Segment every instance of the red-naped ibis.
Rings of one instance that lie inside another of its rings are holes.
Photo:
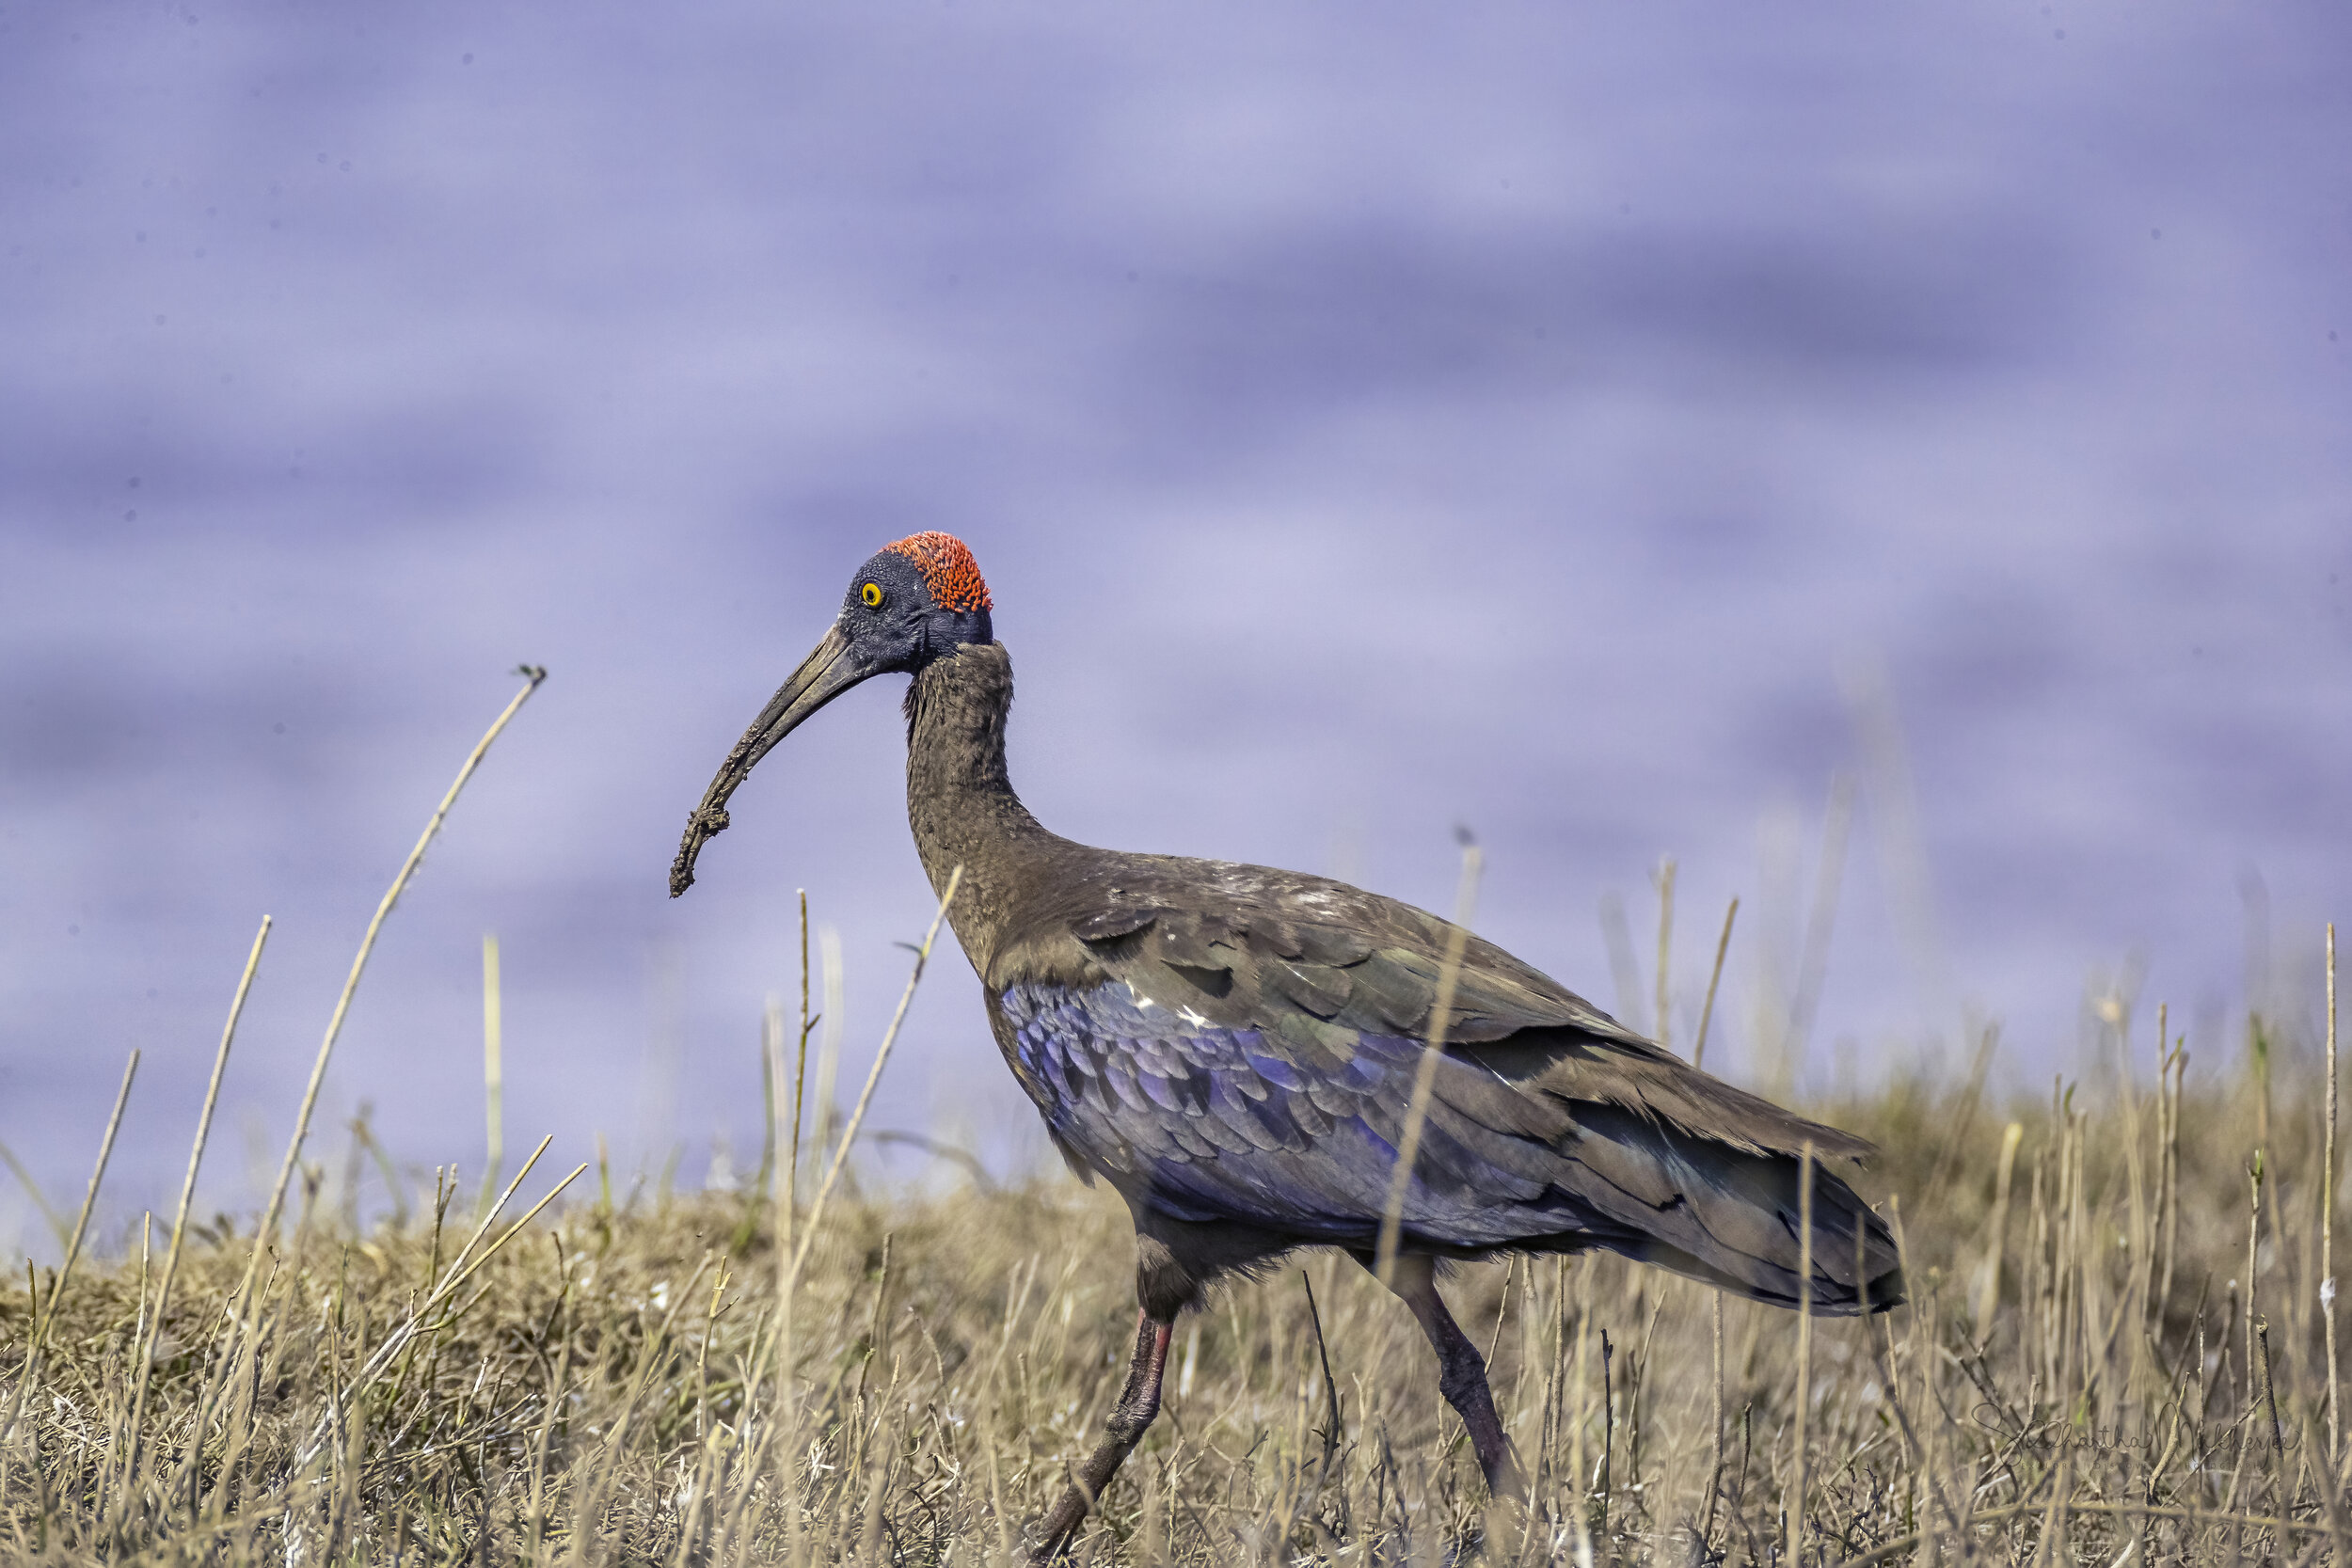
[[[1408,1120],[1420,1128],[1387,1275],[1437,1350],[1440,1390],[1463,1418],[1491,1489],[1510,1495],[1519,1481],[1479,1356],[1435,1287],[1440,1262],[1513,1253],[1616,1252],[1763,1302],[1800,1303],[1802,1150],[1814,1150],[1810,1308],[1833,1315],[1887,1307],[1902,1298],[1893,1239],[1836,1169],[1872,1152],[1861,1139],[1804,1119],[1693,1069],[1511,955],[1421,910],[1321,877],[1236,863],[1094,848],[1053,834],[1024,807],[1008,776],[1004,740],[1013,690],[1010,657],[993,634],[991,598],[972,554],[953,536],[927,531],[885,546],[856,571],[837,619],[733,748],[690,821],[670,878],[673,896],[691,886],[700,847],[728,825],[725,803],[760,758],[818,708],[870,676],[908,673],[908,810],[920,859],[938,895],[963,869],[947,918],[984,987],[990,1025],[1006,1061],[1074,1172],[1108,1182],[1131,1207],[1136,1236],[1139,1325],[1132,1364],[1104,1439],[1035,1537],[1039,1561],[1056,1558],[1156,1414],[1173,1322],[1222,1275],[1255,1271],[1296,1248],[1331,1245],[1372,1266]],[[1425,1059],[1428,1085],[1417,1117],[1411,1103]]]

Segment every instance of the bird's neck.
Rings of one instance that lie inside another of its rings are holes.
[[[968,644],[917,671],[907,694],[909,816],[918,852],[935,892],[943,895],[957,866],[964,872],[948,919],[975,968],[985,974],[996,933],[1003,929],[1010,900],[1020,885],[1019,869],[1040,848],[1058,843],[1025,808],[1009,783],[1005,755],[1006,723],[1013,692],[1009,658],[1001,643]]]

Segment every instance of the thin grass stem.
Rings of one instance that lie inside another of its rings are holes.
[[[2323,1309],[2327,1371],[2326,1408],[2328,1427],[2328,1449],[2331,1471],[2341,1465],[2343,1453],[2339,1419],[2340,1381],[2335,1302],[2336,1285],[2333,1264],[2334,1212],[2338,1180],[2337,1149],[2339,1085],[2336,982],[2336,931],[2332,921],[2325,927],[2326,1045],[2325,1132],[2321,1189],[2321,1301]],[[2332,1510],[2333,1492],[2328,1494]]]
[[[813,1244],[826,1202],[845,1165],[930,958],[939,930],[960,888],[964,868],[960,864],[952,870],[936,912],[917,951],[910,976],[856,1103],[811,1206],[804,1234],[792,1251],[792,1272],[797,1275]]]
[[[487,1202],[503,1171],[503,1139],[502,994],[500,944],[496,934],[485,932],[483,939],[484,1065],[485,1097],[486,1151],[483,1198]]]
[[[1740,906],[1740,899],[1736,896],[1730,900],[1712,967],[1692,1059],[1692,1068],[1703,1070],[1712,1015],[1734,924]]]
[[[0,1453],[4,1453],[20,1419],[29,1388],[40,1371],[46,1340],[53,1327],[66,1289],[87,1236],[89,1225],[142,1053],[135,1048],[129,1056],[79,1214],[68,1241],[61,1264],[54,1276],[44,1310],[36,1300],[34,1292],[28,1290],[27,1307],[33,1318],[24,1363],[11,1399],[8,1421],[0,1424]],[[6,1502],[6,1491],[0,1488],[0,1502]]]
[[[1483,855],[1478,846],[1464,839],[1455,919],[1449,931],[1426,1028],[1426,1041],[1419,1061],[1392,1169],[1375,1244],[1374,1273],[1384,1286],[1391,1284],[1401,1234],[1403,1210],[1416,1164],[1438,1068],[1443,1054],[1453,1003],[1469,938]]]
[[[1809,1428],[1813,1324],[1812,1301],[1815,1150],[1810,1139],[1802,1146],[1799,1165],[1800,1256],[1793,1475],[1787,1510],[1787,1561],[1792,1565],[1802,1563],[1809,1474]]]
[[[470,752],[372,916],[330,1018],[298,1110],[294,1130],[262,1213],[246,1283],[281,1215],[287,1189],[300,1155],[333,1051],[381,929],[464,788],[499,736],[548,675],[544,667],[526,666],[517,671],[526,681]]]
[[[153,1366],[183,1248],[200,1164],[207,1145],[235,1034],[274,922],[264,914],[236,988],[213,1066],[176,1211],[171,1237],[157,1291],[151,1322],[139,1347],[136,1381],[122,1469],[118,1518],[127,1524],[136,1505],[142,1445]]]

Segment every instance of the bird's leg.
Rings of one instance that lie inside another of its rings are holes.
[[[1435,1285],[1435,1259],[1426,1256],[1404,1255],[1396,1257],[1388,1287],[1405,1302],[1432,1343],[1439,1361],[1439,1389],[1463,1419],[1493,1497],[1518,1498],[1523,1490],[1519,1470],[1494,1406],[1483,1357],[1449,1312]]]
[[[1165,1364],[1174,1323],[1140,1311],[1136,1347],[1124,1389],[1105,1424],[1105,1437],[1073,1476],[1072,1485],[1037,1530],[1038,1544],[1030,1561],[1039,1568],[1057,1560],[1089,1511],[1129,1453],[1133,1450],[1158,1412]]]

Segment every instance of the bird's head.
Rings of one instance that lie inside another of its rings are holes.
[[[963,542],[945,532],[927,531],[895,542],[869,558],[852,578],[835,625],[808,662],[815,663],[838,638],[850,670],[826,696],[876,673],[912,672],[964,644],[992,642],[991,598],[973,555]],[[811,712],[826,699],[820,697],[806,709]]]
[[[871,556],[852,577],[834,624],[782,686],[730,752],[690,820],[669,880],[673,897],[692,884],[694,862],[702,845],[729,824],[724,802],[763,756],[808,717],[850,688],[879,673],[911,673],[964,645],[993,641],[990,595],[971,552],[960,540],[944,532],[927,531],[892,543]]]

